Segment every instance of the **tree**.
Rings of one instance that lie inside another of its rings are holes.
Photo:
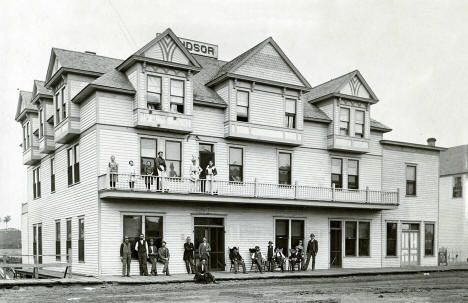
[[[11,217],[12,216],[8,215],[3,218],[3,222],[5,223],[7,229],[8,227],[8,222],[11,221]]]

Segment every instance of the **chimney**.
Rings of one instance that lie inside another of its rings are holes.
[[[432,137],[427,139],[427,144],[430,146],[435,146],[436,140],[437,139]]]
[[[85,53],[89,54],[96,55],[96,52],[89,51],[85,51]]]

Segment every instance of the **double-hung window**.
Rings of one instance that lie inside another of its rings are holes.
[[[348,108],[341,107],[340,110],[340,135],[347,136],[349,135],[350,131],[350,109]]]
[[[248,122],[249,118],[249,92],[241,90],[237,90],[237,95],[236,93],[237,99],[237,121]]]
[[[415,196],[416,194],[416,166],[414,165],[407,165],[406,168],[406,195],[411,196]]]
[[[66,101],[65,94],[65,88],[64,86],[61,90],[61,96],[62,112],[62,118],[65,119],[67,118],[67,114],[68,114]]]
[[[347,162],[348,164],[348,189],[359,189],[359,161],[355,160],[350,160],[349,158]]]
[[[129,241],[131,245],[132,258],[137,259],[138,255],[135,250],[135,246],[136,242],[139,238],[140,234],[144,234],[147,241],[152,239],[157,247],[161,247],[161,243],[163,239],[163,216],[147,215],[123,215],[123,236],[129,237]]]
[[[25,138],[26,142],[25,147],[26,150],[30,148],[32,144],[31,143],[31,124],[28,120],[25,125]]]
[[[140,146],[141,166],[140,164],[141,170],[141,174],[146,176],[147,172],[146,173],[145,168],[148,162],[154,171],[157,154],[156,156],[157,150],[157,140],[155,139],[141,138],[140,142]],[[153,173],[156,174],[155,170]]]
[[[85,260],[85,227],[84,222],[85,222],[83,217],[82,217],[78,219],[78,261],[80,262],[84,262]]]
[[[279,174],[278,178],[279,184],[290,185],[291,185],[291,153],[280,152],[278,155],[278,174]]]
[[[60,123],[62,114],[61,113],[61,104],[62,96],[61,98],[62,92],[63,91],[59,90],[58,91],[55,95],[55,105],[56,115],[55,113],[56,126]]]
[[[463,189],[462,181],[462,177],[460,176],[455,176],[453,180],[453,193],[452,197],[454,198],[458,198],[462,197]]]
[[[70,251],[72,248],[72,223],[71,219],[67,219],[66,224],[66,249],[67,261],[71,262],[70,257]]]
[[[59,220],[58,219],[55,223],[55,247],[56,261],[60,261],[61,259],[61,221]]]
[[[435,225],[431,223],[425,223],[425,256],[434,256],[434,229]]]
[[[296,100],[294,99],[286,98],[285,111],[285,127],[288,128],[292,129],[296,128]]]
[[[355,110],[355,114],[354,135],[355,137],[362,138],[364,137],[364,122],[365,120],[364,111],[359,110]]]
[[[386,225],[386,256],[397,256],[397,223],[392,222],[388,222]]]
[[[283,253],[287,256],[289,255],[289,250],[296,247],[299,243],[299,241],[304,241],[304,233],[305,235],[304,226],[304,220],[298,219],[297,220],[291,219],[275,219],[275,247],[282,249]]]
[[[78,183],[80,180],[80,172],[79,167],[80,157],[80,153],[79,144],[76,144],[68,149],[67,153],[68,157],[68,185],[72,185]]]
[[[51,193],[55,192],[55,158],[51,158],[50,161],[50,187]]]
[[[41,191],[40,172],[40,167],[38,167],[33,170],[33,197],[34,199],[42,197],[41,196]]]
[[[184,113],[184,82],[183,80],[171,79],[170,82],[170,106],[171,112],[178,113]]]
[[[42,107],[39,110],[39,138],[42,138],[44,135],[44,111]]]
[[[151,75],[147,75],[147,108],[153,110],[161,110],[161,77]]]
[[[229,152],[229,180],[231,181],[242,182],[243,180],[243,149],[241,148],[234,147],[230,147]]]
[[[331,182],[332,186],[335,185],[335,188],[342,188],[342,183],[343,185],[342,178],[342,159],[336,158],[332,158],[332,165]]]
[[[167,165],[168,177],[172,178],[175,177],[181,177],[181,142],[173,141],[166,141],[166,159]]]

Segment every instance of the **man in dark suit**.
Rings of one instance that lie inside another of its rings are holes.
[[[234,266],[235,274],[237,274],[239,269],[239,265],[241,265],[243,269],[243,273],[245,274],[246,272],[246,268],[245,263],[241,255],[239,254],[238,249],[237,247],[233,247],[232,251],[230,251],[230,260],[233,262]]]
[[[147,266],[148,252],[148,245],[145,239],[143,234],[140,234],[140,239],[136,242],[135,249],[138,253],[138,257],[140,270],[140,275],[143,276],[148,276]]]
[[[168,248],[166,246],[166,242],[164,241],[162,241],[162,245],[159,249],[158,251],[159,261],[164,264],[163,271],[161,272],[166,273],[167,276],[170,276],[168,267],[170,256]]]
[[[315,258],[318,251],[318,242],[315,238],[315,236],[312,232],[312,234],[310,234],[310,239],[308,242],[306,251],[307,259],[306,263],[303,269],[305,272],[307,269],[311,258],[312,256],[312,270],[315,270]]]
[[[157,190],[165,190],[164,186],[166,185],[164,184],[167,170],[166,163],[165,159],[163,157],[163,153],[161,150],[159,153],[158,151],[158,156],[156,159],[156,169],[155,169],[158,175],[157,182]]]
[[[274,254],[273,242],[271,241],[268,242],[267,254],[268,270],[272,272],[274,271],[274,268],[275,264],[273,256]]]
[[[186,243],[184,243],[184,252],[183,259],[185,263],[187,272],[189,275],[190,273],[195,274],[194,255],[194,245],[191,241],[191,238],[188,236],[186,239]]]
[[[217,283],[214,276],[208,271],[208,267],[207,260],[205,259],[201,259],[201,261],[198,266],[194,279],[196,283],[201,283],[205,284],[210,283]]]
[[[148,250],[148,254],[151,265],[151,275],[157,276],[157,263],[158,251],[156,245],[154,245],[154,240],[152,239],[149,240]]]
[[[210,245],[207,240],[205,236],[202,240],[202,242],[199,246],[199,252],[200,262],[203,258],[204,259],[208,261],[210,256],[211,249]]]
[[[122,277],[126,276],[125,275],[129,277],[130,275],[131,254],[131,244],[130,244],[128,236],[124,236],[124,242],[121,244],[120,249],[120,255],[122,263]]]

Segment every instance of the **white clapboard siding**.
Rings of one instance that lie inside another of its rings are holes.
[[[133,97],[129,96],[124,96],[116,94],[104,92],[98,92],[97,95],[98,119],[98,123],[104,124],[124,126],[129,127],[133,127]]]
[[[97,115],[96,116],[97,111],[96,96],[95,94],[80,106],[80,124],[81,132],[85,131],[96,123]]]
[[[196,135],[211,136],[221,138],[224,136],[224,131],[223,127],[224,123],[224,109],[218,108],[213,108],[198,106],[194,106],[194,112],[192,122],[193,133]]]

